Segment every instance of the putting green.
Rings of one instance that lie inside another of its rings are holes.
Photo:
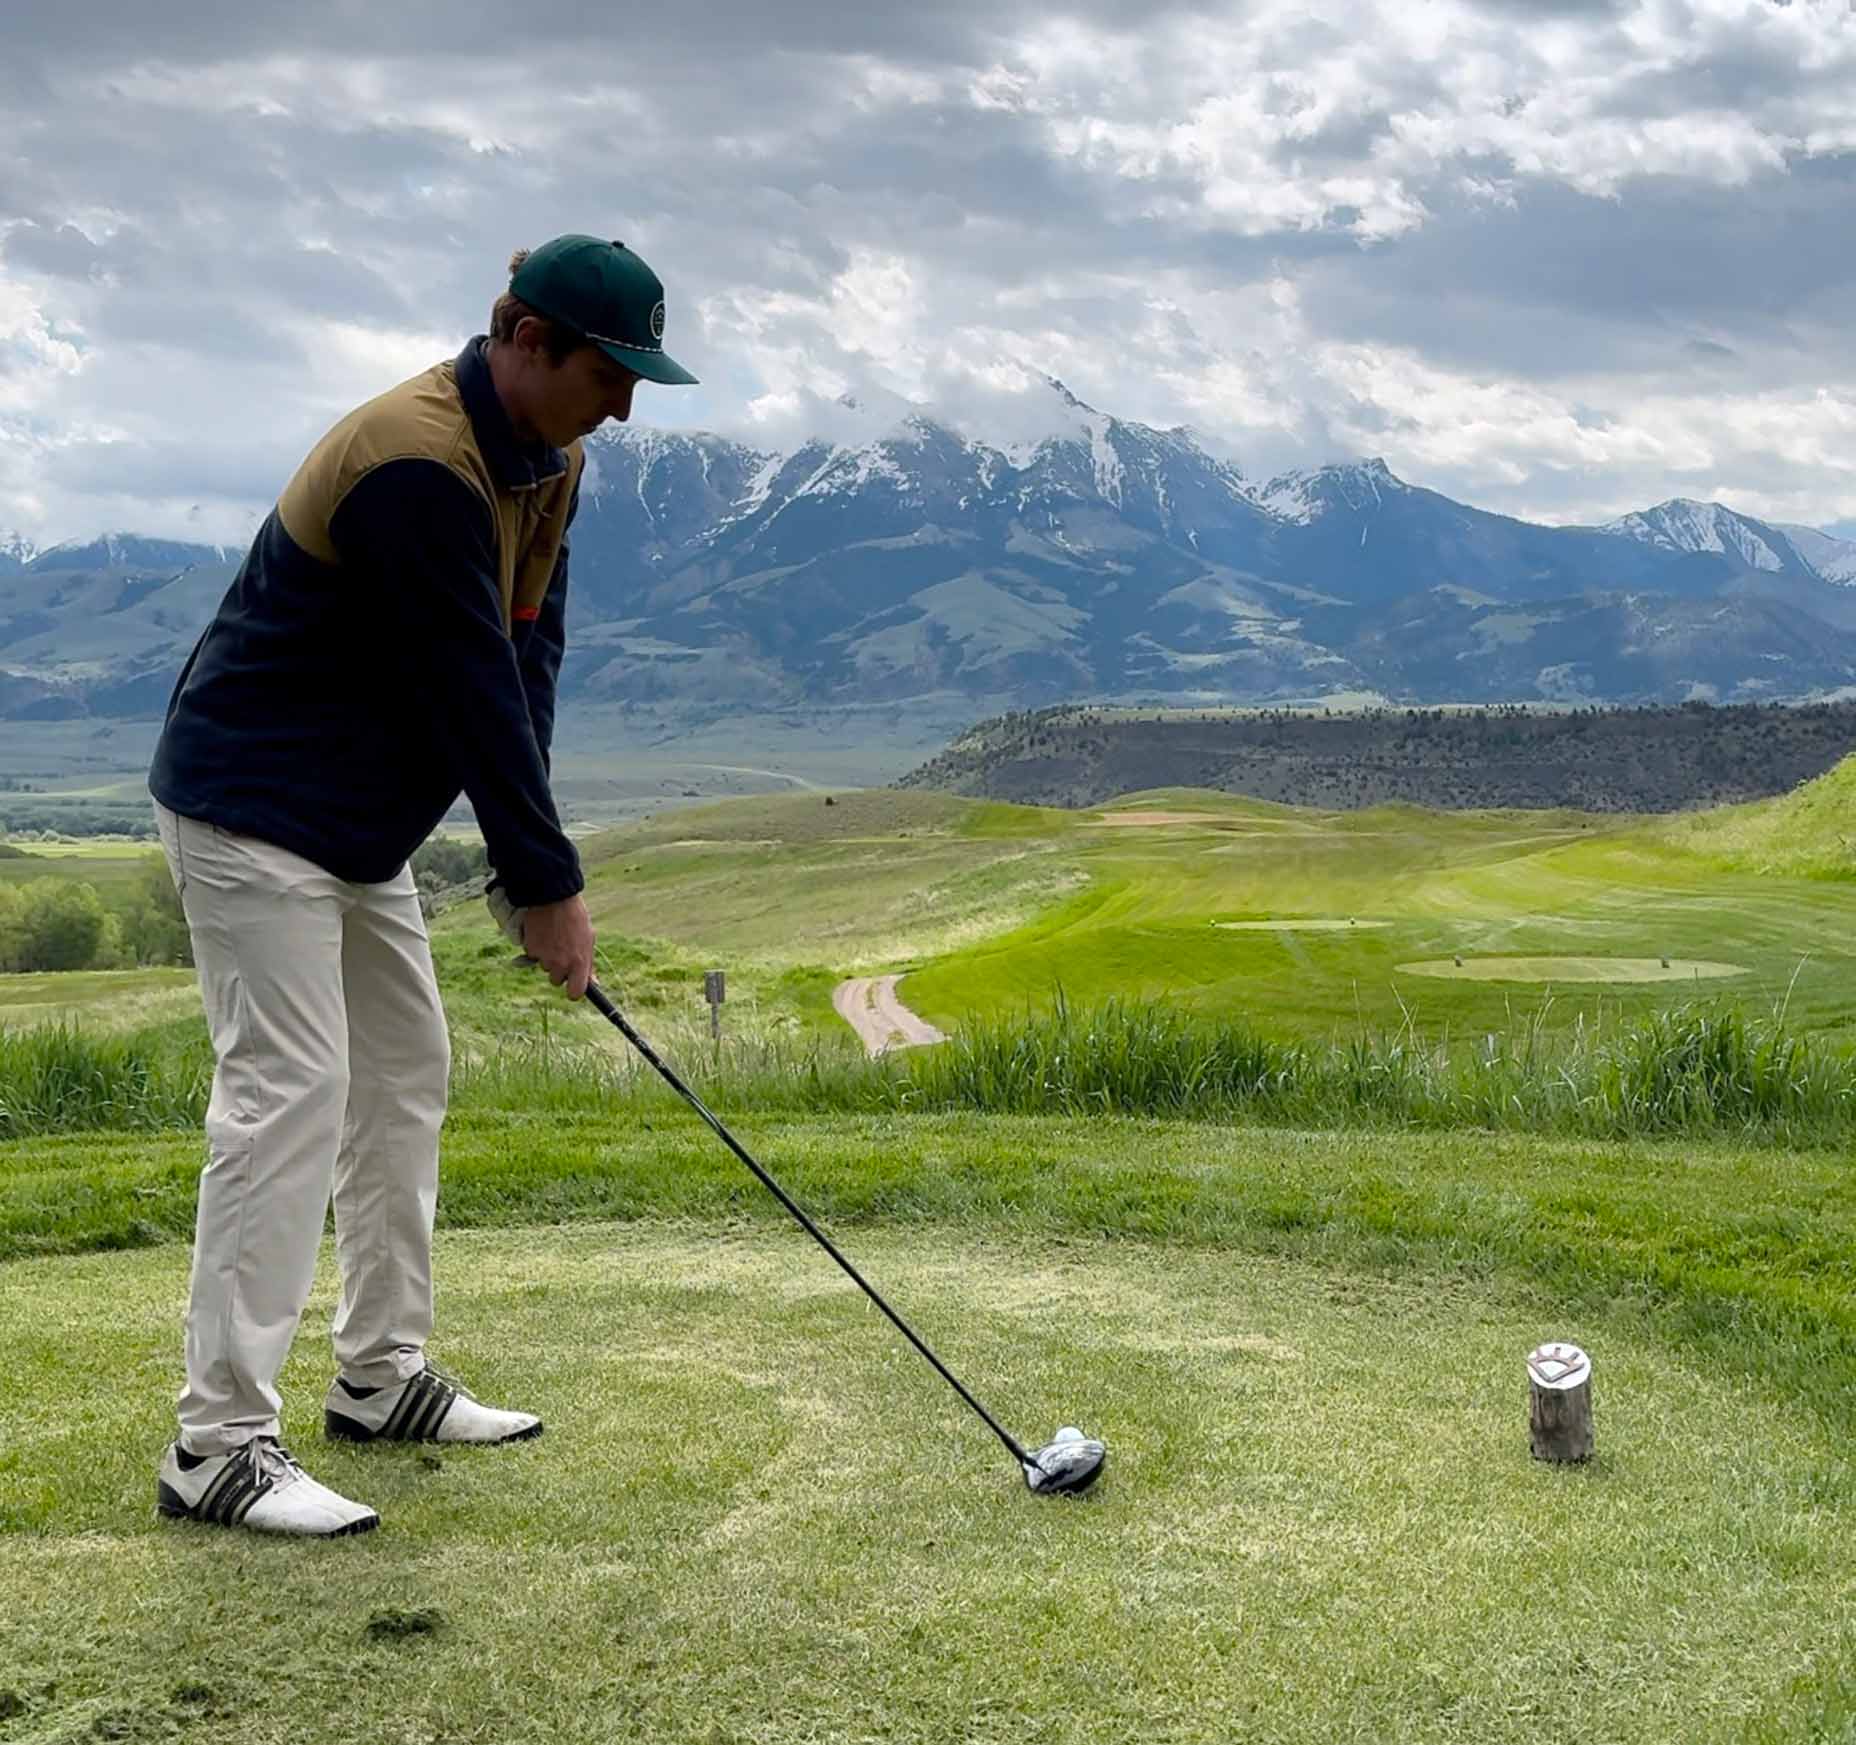
[[[1749,973],[1744,966],[1704,960],[1578,956],[1502,956],[1418,961],[1395,966],[1403,973],[1437,978],[1542,983],[1587,982],[1664,982],[1728,978]]]

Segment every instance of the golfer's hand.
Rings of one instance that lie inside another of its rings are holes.
[[[594,930],[582,897],[578,895],[555,902],[522,910],[522,945],[527,954],[539,962],[556,985],[562,987],[571,1000],[582,999],[594,967]]]

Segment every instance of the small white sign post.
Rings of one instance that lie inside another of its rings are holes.
[[[705,972],[705,997],[709,1005],[712,1040],[718,1053],[720,1034],[720,1010],[725,998],[725,974],[718,969]]]

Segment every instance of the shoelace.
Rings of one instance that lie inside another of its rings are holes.
[[[252,1479],[266,1489],[279,1488],[293,1481],[302,1471],[301,1466],[278,1439],[259,1435],[248,1441],[240,1451],[250,1467]]]
[[[428,1356],[425,1365],[425,1372],[434,1379],[453,1389],[460,1397],[474,1401],[476,1397],[458,1378],[431,1361]]]

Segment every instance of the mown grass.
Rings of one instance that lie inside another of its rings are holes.
[[[1789,1151],[1723,1141],[1624,1144],[1511,1135],[1334,1133],[1105,1118],[759,1113],[718,1110],[762,1162],[827,1226],[953,1225],[1050,1238],[1097,1237],[1281,1254],[1335,1266],[1522,1280],[1586,1307],[1624,1300],[1657,1310],[1666,1336],[1808,1400],[1829,1419],[1856,1430],[1856,1173],[1847,1150]],[[643,1101],[619,1110],[471,1111],[454,1116],[447,1138],[439,1216],[445,1228],[666,1218],[713,1226],[781,1222],[787,1215],[686,1110]],[[197,1134],[73,1136],[0,1146],[0,1260],[186,1242],[202,1154]]]
[[[908,1002],[939,1028],[1053,1003],[1059,985],[1084,1004],[1119,996],[1169,1002],[1217,1017],[1247,1016],[1270,1031],[1316,1039],[1412,1022],[1426,1035],[1501,1028],[1517,990],[1477,979],[1424,979],[1403,966],[1452,956],[1566,958],[1645,958],[1725,960],[1743,971],[1725,986],[1751,1009],[1767,1009],[1789,994],[1796,1024],[1856,1042],[1856,883],[1727,870],[1633,825],[1562,829],[1549,819],[1487,814],[1453,820],[1389,810],[1284,820],[1255,817],[1105,831],[1074,851],[1089,883],[1019,927],[919,962],[908,977]],[[1689,997],[1680,983],[1634,985],[1626,977],[1609,984],[1539,981],[1535,994],[1553,993],[1552,1024],[1569,1029],[1609,1008],[1630,1015],[1654,1012]],[[1321,932],[1221,928],[1220,921],[1354,920],[1374,924]]]
[[[444,1353],[488,1396],[532,1404],[549,1423],[541,1440],[509,1449],[356,1449],[316,1434],[335,1284],[326,1266],[284,1381],[287,1435],[314,1472],[381,1509],[380,1533],[307,1547],[157,1523],[150,1507],[153,1463],[167,1429],[184,1253],[92,1257],[0,1271],[0,1344],[16,1393],[0,1473],[0,1660],[5,1738],[433,1743],[643,1739],[722,1745],[1081,1745],[1106,1739],[1201,1745],[1231,1741],[1727,1741],[1833,1739],[1851,1715],[1856,1469],[1842,1440],[1781,1394],[1697,1364],[1627,1305],[1587,1314],[1541,1293],[1446,1278],[1349,1277],[1286,1259],[1141,1241],[934,1228],[859,1232],[858,1255],[996,1411],[1031,1438],[1076,1420],[1109,1440],[1109,1474],[1080,1504],[1034,1501],[986,1431],[797,1231],[641,1225],[447,1234],[439,1244]],[[1521,1355],[1546,1333],[1580,1337],[1598,1362],[1600,1456],[1590,1468],[1555,1471],[1527,1458]]]
[[[831,979],[815,944],[884,913],[900,939],[955,938],[993,899],[1051,888],[1075,830],[1017,816],[854,814],[780,801],[817,834],[796,862],[746,838],[663,855],[733,855],[687,885],[638,848],[595,896],[673,925],[601,926],[612,987],[724,1118],[1023,1436],[1078,1421],[1111,1441],[1110,1478],[1081,1506],[1044,1509],[1026,1497],[994,1444],[742,1168],[586,1008],[571,1008],[460,919],[440,931],[439,960],[461,1045],[441,1179],[440,1350],[491,1393],[541,1406],[550,1434],[520,1451],[345,1450],[314,1437],[333,1287],[327,1269],[286,1375],[286,1429],[317,1473],[383,1508],[385,1533],[309,1548],[161,1528],[149,1516],[152,1465],[169,1430],[208,1063],[198,1020],[108,1035],[65,1028],[0,1042],[0,1585],[25,1603],[0,1609],[0,1740],[157,1739],[877,1741],[1298,1740],[1815,1742],[1856,1736],[1856,1173],[1850,1057],[1827,1039],[1849,990],[1758,1019],[1746,1001],[1559,1007],[1433,1027],[1360,999],[1335,1037],[1322,1014],[1345,957],[1298,1008],[1295,978],[1258,984],[1268,1027],[1169,999],[986,1001],[953,1045],[876,1062],[802,1015]],[[1353,842],[1349,878],[1408,855],[1410,913],[1512,934],[1521,888],[1561,916],[1642,924],[1647,891],[1693,926],[1769,944],[1786,911],[1834,954],[1848,947],[1848,893],[1773,878],[1758,907],[1668,846],[1573,845],[1553,868],[1475,820]],[[1519,1356],[1541,1337],[1578,1338],[1598,1359],[1600,1460],[1574,1473],[1527,1460]],[[732,984],[728,1036],[712,1050],[689,982],[709,957],[704,912],[766,939],[783,873],[799,879],[792,921]],[[1117,898],[1135,970],[1174,850],[1119,846],[1153,864]],[[1181,951],[1209,933],[1199,888],[1178,895]],[[1328,824],[1256,813],[1236,826],[1332,837]],[[1304,843],[1275,873],[1342,852]]]

